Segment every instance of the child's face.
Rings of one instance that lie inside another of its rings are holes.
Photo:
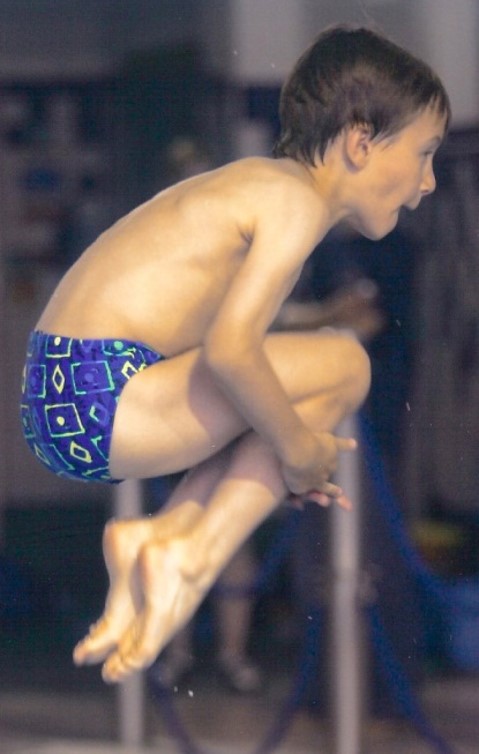
[[[357,230],[367,237],[373,239],[382,238],[396,226],[401,208],[416,209],[423,197],[434,191],[436,184],[433,168],[433,157],[443,138],[445,122],[434,109],[428,108],[422,112],[408,125],[391,137],[371,142],[371,158],[363,174],[364,192],[358,203],[358,212],[353,222]]]

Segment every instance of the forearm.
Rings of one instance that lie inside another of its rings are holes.
[[[321,304],[317,302],[305,302],[287,301],[281,309],[274,323],[273,329],[278,331],[285,330],[314,330],[329,325],[335,324],[335,320],[330,311]]]

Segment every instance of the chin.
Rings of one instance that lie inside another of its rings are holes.
[[[380,231],[373,235],[368,236],[369,239],[374,241],[378,241],[384,238],[395,229],[397,223],[394,223],[393,225],[384,230]]]
[[[376,227],[372,231],[372,235],[368,237],[372,240],[380,240],[386,236],[390,233],[396,228],[399,218],[399,212],[395,212],[388,222]]]
[[[380,240],[386,236],[396,227],[398,220],[398,216],[396,215],[393,221],[388,223],[378,224],[371,223],[369,224],[357,222],[351,223],[351,227],[363,236],[369,240],[376,241]]]

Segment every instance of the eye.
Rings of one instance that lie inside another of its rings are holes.
[[[421,159],[425,161],[429,159],[433,159],[435,152],[435,150],[428,150],[426,151],[421,153]]]

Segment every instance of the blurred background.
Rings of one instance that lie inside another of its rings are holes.
[[[18,415],[20,378],[27,336],[60,276],[92,240],[117,218],[175,180],[249,154],[269,155],[278,129],[277,108],[281,83],[295,59],[324,27],[339,22],[369,24],[433,65],[450,93],[454,117],[449,138],[436,157],[438,189],[414,214],[403,215],[396,231],[375,245],[341,228],[330,235],[312,257],[295,301],[319,303],[334,323],[354,328],[367,346],[373,363],[373,388],[363,415],[365,459],[361,476],[361,567],[368,585],[363,604],[376,605],[401,672],[387,673],[367,618],[364,622],[364,713],[370,750],[420,752],[439,743],[411,711],[416,701],[433,728],[465,752],[479,740],[479,504],[479,254],[478,198],[479,188],[479,5],[476,0],[89,0],[0,0],[0,567],[0,739],[6,752],[57,751],[105,751],[122,737],[118,692],[101,685],[98,670],[73,670],[70,649],[101,611],[107,583],[101,552],[101,532],[115,505],[109,487],[81,485],[52,477],[31,456],[21,436]],[[176,688],[177,704],[197,737],[222,743],[227,752],[255,740],[275,718],[300,665],[308,623],[316,625],[307,678],[295,699],[291,725],[278,746],[291,746],[295,754],[318,750],[318,742],[328,740],[328,587],[333,544],[328,512],[309,507],[301,517],[282,511],[258,531],[232,577],[234,584],[260,576],[281,550],[264,588],[252,595],[235,594],[245,626],[241,652],[256,680],[244,688],[231,673],[219,672],[214,655],[222,640],[222,617],[212,597],[200,612],[178,668],[159,663],[149,679],[155,688]],[[147,693],[142,710],[145,719],[138,745],[193,752],[187,743],[178,749],[164,702]],[[143,486],[144,510],[152,512],[162,505],[168,485],[158,482]],[[400,701],[404,672],[412,706]],[[215,602],[228,600],[227,588]]]

